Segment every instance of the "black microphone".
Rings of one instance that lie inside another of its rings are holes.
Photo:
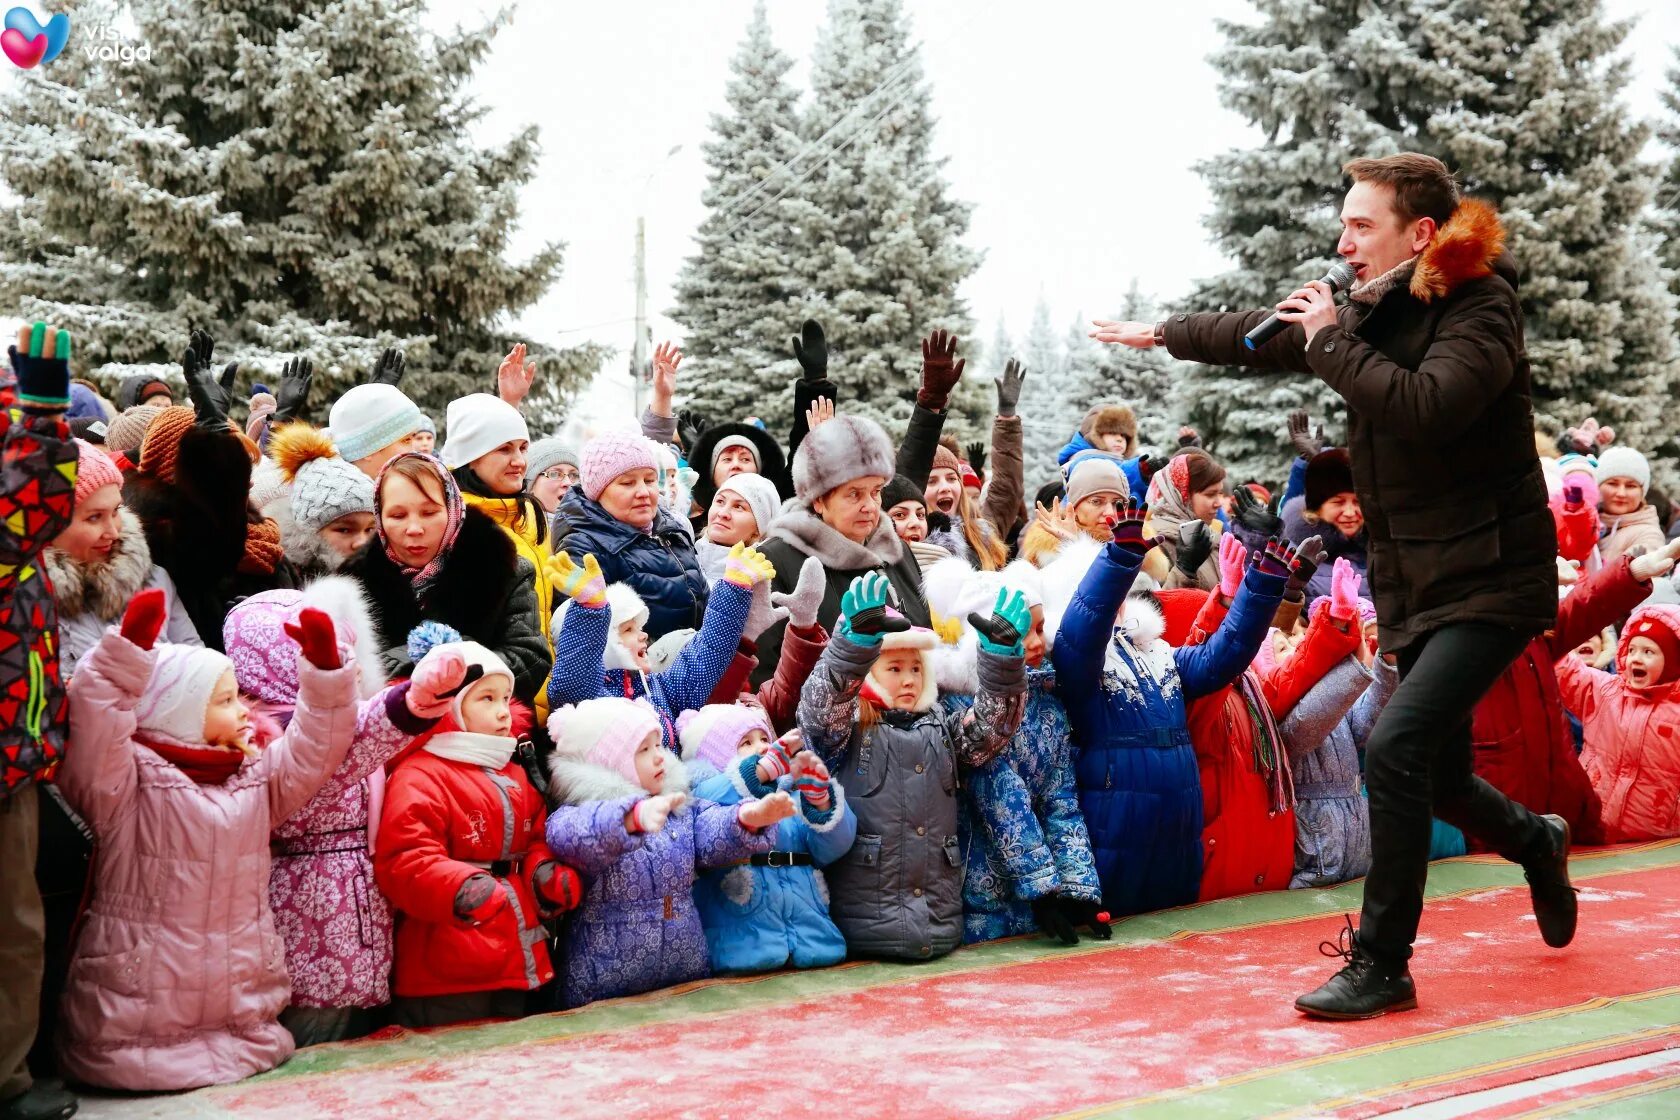
[[[1248,349],[1254,350],[1269,341],[1291,324],[1283,320],[1275,312],[1243,337]],[[1330,287],[1332,294],[1345,290],[1351,285],[1356,275],[1355,269],[1347,261],[1340,261],[1329,270],[1321,280]]]

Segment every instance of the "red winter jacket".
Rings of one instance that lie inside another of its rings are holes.
[[[1555,813],[1568,821],[1577,841],[1601,842],[1599,799],[1590,784],[1567,725],[1554,665],[1572,650],[1608,625],[1619,623],[1649,595],[1651,585],[1634,580],[1626,557],[1584,577],[1560,603],[1556,628],[1532,641],[1493,686],[1472,713],[1474,772],[1509,797],[1537,813]]]
[[[1294,868],[1295,819],[1286,779],[1283,809],[1274,812],[1275,797],[1267,775],[1257,767],[1256,747],[1263,744],[1277,766],[1286,767],[1286,751],[1274,728],[1329,669],[1356,648],[1358,633],[1352,627],[1345,633],[1329,623],[1327,602],[1315,612],[1306,636],[1285,665],[1245,670],[1244,680],[1188,705],[1188,724],[1199,767],[1203,794],[1203,870],[1199,895],[1201,901],[1288,887]],[[1197,644],[1217,629],[1227,610],[1215,592],[1208,595],[1188,634],[1167,632],[1169,645]],[[1259,697],[1267,711],[1252,711],[1251,699]],[[1166,611],[1169,620],[1180,612]]]
[[[544,801],[515,759],[496,772],[419,750],[401,763],[388,780],[374,865],[376,883],[395,909],[395,995],[417,997],[498,990],[533,990],[554,977],[532,881],[542,864],[555,863],[540,915],[575,906],[583,890],[576,871],[555,862],[543,838],[546,814]],[[469,877],[500,861],[513,865],[498,881],[511,903],[480,925],[472,925],[454,915],[455,893]]]

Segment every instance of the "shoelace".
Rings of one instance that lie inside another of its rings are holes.
[[[1339,958],[1344,961],[1342,972],[1362,972],[1371,968],[1375,963],[1374,959],[1360,946],[1350,917],[1344,915],[1344,928],[1340,930],[1336,942],[1322,941],[1319,946],[1320,953],[1326,957]]]

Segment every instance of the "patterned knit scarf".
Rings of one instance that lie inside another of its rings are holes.
[[[417,597],[423,595],[440,573],[445,560],[459,535],[465,512],[462,496],[456,481],[440,461],[432,455],[416,452],[409,452],[395,457],[386,464],[375,483],[375,528],[387,557],[410,578]],[[415,569],[407,565],[395,551],[385,532],[382,513],[383,482],[392,465],[406,460],[414,460],[423,464],[437,478],[442,489],[446,514],[446,527],[437,553],[423,568]]]
[[[1350,290],[1348,298],[1353,302],[1372,307],[1395,288],[1408,285],[1416,267],[1418,258],[1414,257],[1399,264],[1364,285]]]
[[[1255,771],[1266,779],[1269,792],[1269,813],[1276,814],[1289,810],[1295,803],[1293,780],[1280,731],[1252,671],[1245,671],[1238,679],[1237,686],[1250,716],[1254,732],[1253,762]]]
[[[280,528],[274,519],[265,518],[248,523],[244,554],[237,567],[238,571],[245,574],[258,575],[272,574],[284,557]]]

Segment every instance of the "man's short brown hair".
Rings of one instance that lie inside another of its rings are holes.
[[[1389,186],[1394,191],[1396,208],[1403,224],[1425,217],[1433,219],[1438,226],[1445,224],[1456,209],[1460,199],[1459,189],[1451,171],[1440,159],[1420,153],[1402,153],[1386,157],[1357,159],[1345,164],[1343,173],[1355,182],[1372,182]]]

